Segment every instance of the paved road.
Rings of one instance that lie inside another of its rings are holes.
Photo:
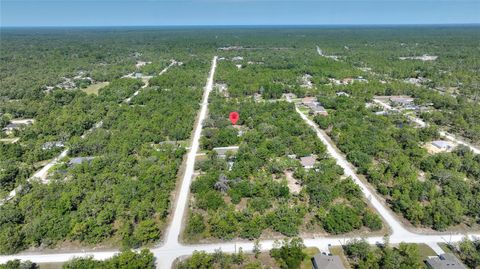
[[[397,218],[377,197],[366,185],[363,181],[360,180],[358,176],[354,171],[354,167],[348,162],[344,156],[342,156],[325,133],[323,130],[322,130],[311,120],[302,112],[301,112],[296,105],[295,109],[306,123],[315,130],[316,133],[320,140],[326,145],[327,151],[336,161],[338,165],[344,169],[345,175],[351,177],[354,181],[360,188],[364,195],[392,229],[393,235],[398,236],[409,236],[413,234],[405,229]]]
[[[199,143],[203,125],[203,121],[206,119],[209,95],[213,87],[213,80],[216,68],[217,60],[217,56],[215,56],[212,61],[212,65],[206,85],[202,100],[201,107],[194,131],[194,133],[190,150],[187,156],[187,161],[184,176],[182,180],[181,187],[174,212],[173,219],[167,232],[166,240],[164,246],[166,248],[176,247],[180,244],[178,241],[182,226],[182,222],[188,203],[189,192],[194,170],[195,158],[199,148]]]
[[[209,95],[212,89],[217,57],[214,57],[204,94],[198,119],[195,129],[191,148],[187,158],[187,164],[172,222],[167,232],[165,244],[151,249],[157,261],[157,268],[170,268],[174,260],[179,257],[189,255],[195,251],[205,251],[211,253],[219,249],[225,252],[235,252],[241,248],[247,252],[252,251],[254,243],[250,241],[242,241],[195,245],[183,245],[178,241],[181,230],[182,220],[188,204],[189,187],[192,180],[195,158],[199,147],[199,143],[202,127],[202,123],[206,116]],[[324,132],[318,128],[319,127],[297,108],[296,110],[305,122],[314,129],[317,135],[326,146],[328,152],[354,181],[359,185],[363,193],[390,227],[393,232],[389,240],[391,244],[398,244],[402,242],[415,243],[424,243],[430,246],[440,255],[443,251],[437,246],[438,242],[459,242],[465,235],[459,234],[445,234],[425,235],[411,232],[404,228],[397,218],[370,190],[355,174],[353,166],[336,150],[335,146]],[[53,254],[28,254],[5,256],[0,256],[0,263],[4,263],[9,260],[15,259],[30,260],[34,262],[64,262],[76,257],[92,256],[96,259],[104,259],[112,257],[118,251],[99,252],[92,252],[59,253]],[[304,238],[305,246],[314,246],[325,251],[329,246],[340,246],[355,237],[332,236],[328,237]],[[261,249],[265,251],[270,250],[274,245],[274,241],[270,240],[260,241]],[[382,243],[383,237],[379,236],[365,237],[364,239],[371,244]],[[480,232],[467,235],[471,239],[480,237]]]

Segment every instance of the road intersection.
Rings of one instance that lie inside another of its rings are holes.
[[[241,248],[247,252],[253,251],[254,241],[235,241],[219,243],[190,245],[181,244],[180,237],[184,220],[188,207],[190,185],[193,178],[195,160],[198,150],[203,124],[207,114],[209,95],[213,87],[214,76],[217,64],[217,56],[212,59],[212,65],[210,70],[192,140],[191,146],[187,156],[186,167],[170,225],[167,229],[164,243],[150,249],[156,258],[157,268],[171,268],[173,263],[177,258],[190,255],[195,251],[205,251],[211,253],[219,249],[223,251],[232,253],[237,251]],[[359,186],[366,198],[377,211],[388,225],[392,233],[389,236],[389,243],[396,244],[403,242],[412,243],[424,243],[432,247],[439,255],[442,251],[436,243],[443,242],[458,242],[466,236],[472,239],[480,236],[480,232],[466,235],[462,234],[441,233],[435,234],[423,234],[408,230],[398,218],[372,190],[357,175],[354,168],[336,148],[329,138],[318,126],[296,107],[296,111],[301,117],[316,133],[318,137],[326,146],[328,152],[345,171],[346,175],[352,178]],[[65,262],[75,257],[82,257],[91,256],[95,259],[103,260],[109,258],[118,253],[118,251],[78,251],[80,252],[46,254],[36,253],[5,256],[0,256],[0,264],[13,259],[30,260],[37,263],[56,262]],[[324,237],[303,238],[305,246],[315,246],[322,250],[327,250],[329,246],[340,246],[357,237],[333,236]],[[261,250],[265,251],[274,247],[275,240],[260,241]],[[383,242],[383,236],[372,236],[363,238],[372,245]]]

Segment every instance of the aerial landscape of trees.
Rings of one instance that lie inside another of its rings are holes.
[[[186,151],[183,147],[162,142],[167,141],[188,140],[192,128],[208,69],[209,60],[206,56],[199,60],[185,60],[183,65],[173,67],[167,82],[153,78],[150,87],[145,88],[128,103],[123,101],[134,94],[144,84],[141,80],[130,78],[113,78],[109,85],[99,90],[98,95],[84,93],[78,90],[54,89],[38,101],[43,106],[29,115],[17,110],[15,106],[7,106],[4,112],[17,117],[35,117],[35,122],[18,133],[21,143],[0,143],[1,153],[0,160],[3,164],[0,176],[1,188],[5,192],[21,185],[22,189],[14,199],[3,205],[0,211],[0,253],[13,253],[31,247],[44,248],[57,246],[68,241],[88,245],[120,245],[124,247],[137,247],[144,244],[150,244],[159,240],[170,209],[170,192],[174,189],[179,168]],[[62,141],[69,150],[69,156],[51,169],[48,184],[33,180],[26,181],[40,164],[36,163],[55,157],[62,150],[61,146],[46,150],[42,145],[50,141]],[[83,157],[81,163],[69,162],[71,157]],[[167,65],[159,66],[157,73]],[[181,53],[175,56],[182,57]]]
[[[382,222],[379,216],[369,209],[358,187],[350,179],[343,176],[343,171],[326,153],[325,147],[295,111],[293,104],[284,101],[274,102],[253,101],[250,95],[262,89],[262,83],[258,85],[245,85],[253,90],[238,92],[234,88],[232,98],[228,87],[228,98],[224,92],[212,93],[211,101],[209,105],[209,117],[206,121],[202,139],[202,148],[208,152],[205,159],[199,161],[200,174],[193,182],[191,188],[195,200],[186,229],[186,239],[195,241],[210,237],[229,240],[237,237],[249,239],[259,238],[268,231],[287,236],[294,236],[302,232],[322,231],[332,234],[339,234],[357,231],[365,227],[373,231],[382,229]],[[212,149],[216,147],[225,147],[239,145],[238,153],[229,154],[224,158],[219,158]],[[311,155],[318,160],[314,169],[304,169],[298,159]],[[228,114],[232,111],[238,111],[241,116],[236,129],[228,121]],[[230,86],[229,76],[233,79],[235,75],[226,75],[220,64],[219,71],[225,74],[218,79]],[[238,72],[237,67],[226,70],[230,72]],[[270,98],[280,98],[283,92],[278,95]],[[259,67],[270,65],[267,61]]]
[[[188,243],[239,239],[280,238],[307,235],[382,234],[388,232],[377,212],[373,210],[359,188],[327,153],[325,146],[295,110],[295,102],[302,110],[302,97],[314,97],[328,112],[328,116],[306,113],[330,138],[365,181],[372,185],[393,211],[416,227],[445,231],[450,229],[477,230],[480,226],[480,156],[463,145],[438,154],[427,151],[428,142],[441,139],[438,131],[446,131],[474,145],[480,145],[480,113],[478,83],[478,28],[468,26],[419,28],[394,26],[385,28],[265,29],[166,29],[148,28],[131,31],[116,29],[2,29],[0,64],[0,211],[0,254],[10,254],[25,250],[90,247],[127,249],[153,245],[162,239],[172,206],[172,201],[200,104],[212,57],[218,55],[218,64],[200,143],[201,151],[196,160],[183,238]],[[371,246],[362,241],[355,241],[343,248],[353,268],[366,268],[376,263],[389,268],[418,268],[415,245]],[[241,268],[262,268],[261,264],[240,253],[233,254],[196,252],[191,258],[178,263],[179,268],[215,268],[229,263]],[[152,253],[125,252],[106,262],[79,258],[66,264],[64,268],[152,268]],[[297,268],[302,259],[303,242],[291,239],[268,254],[280,268]],[[421,109],[379,114],[382,108],[372,102],[374,96],[409,95]],[[479,242],[465,240],[453,251],[470,267],[479,266]],[[67,149],[68,155],[50,168],[44,181],[32,179],[32,175]],[[34,120],[11,131],[3,130],[9,124],[28,119]],[[239,111],[240,119],[235,127],[227,120],[231,111]],[[415,115],[429,124],[422,129],[410,120]],[[314,167],[303,167],[301,157],[315,158]],[[9,267],[36,268],[31,263],[11,262]],[[407,58],[423,55],[439,56],[432,61]],[[222,154],[214,148],[239,146]],[[3,199],[14,189],[17,195],[3,204]],[[292,102],[285,97],[285,93],[294,93]],[[316,45],[324,54],[317,54]],[[170,64],[168,71],[159,75]]]
[[[479,203],[480,196],[479,187],[479,174],[480,156],[474,154],[467,148],[460,146],[452,152],[447,152],[434,155],[429,155],[421,145],[438,138],[435,127],[417,128],[405,117],[399,114],[386,116],[376,115],[370,109],[365,107],[365,102],[370,97],[356,90],[350,98],[333,96],[325,93],[319,95],[319,100],[332,110],[328,118],[317,116],[315,119],[319,126],[325,129],[336,143],[340,150],[346,153],[348,159],[364,174],[370,182],[376,186],[379,193],[386,196],[394,211],[401,212],[412,224],[432,227],[437,230],[444,230],[451,226],[461,223],[471,226],[477,224],[480,218]]]

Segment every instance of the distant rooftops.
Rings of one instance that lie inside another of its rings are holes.
[[[467,267],[456,257],[452,254],[450,253],[446,253],[438,256],[433,256],[428,258],[425,262],[427,264],[428,268],[437,269],[467,269]]]

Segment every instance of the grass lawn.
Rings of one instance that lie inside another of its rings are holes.
[[[437,255],[430,247],[425,244],[417,244],[420,256],[420,260],[421,264],[424,264],[426,269],[426,266],[424,262],[429,256],[435,256]]]
[[[339,256],[342,262],[345,267],[346,268],[350,268],[350,266],[347,259],[345,255],[342,247],[340,246],[333,246],[329,248],[331,254]]]
[[[86,88],[81,90],[88,94],[93,94],[98,95],[98,91],[102,88],[108,85],[110,83],[108,82],[102,82],[94,84],[93,84]]]
[[[320,252],[318,248],[314,247],[307,247],[309,248],[305,248],[303,251],[307,256],[302,262],[301,266],[299,267],[302,269],[311,269],[312,267],[311,258],[315,255]]]
[[[437,245],[439,245],[441,249],[445,251],[445,253],[453,253],[451,249],[450,249],[446,243],[440,243]]]
[[[308,115],[309,110],[310,109],[302,106],[301,106],[299,107],[298,107],[301,112],[307,115]]]

